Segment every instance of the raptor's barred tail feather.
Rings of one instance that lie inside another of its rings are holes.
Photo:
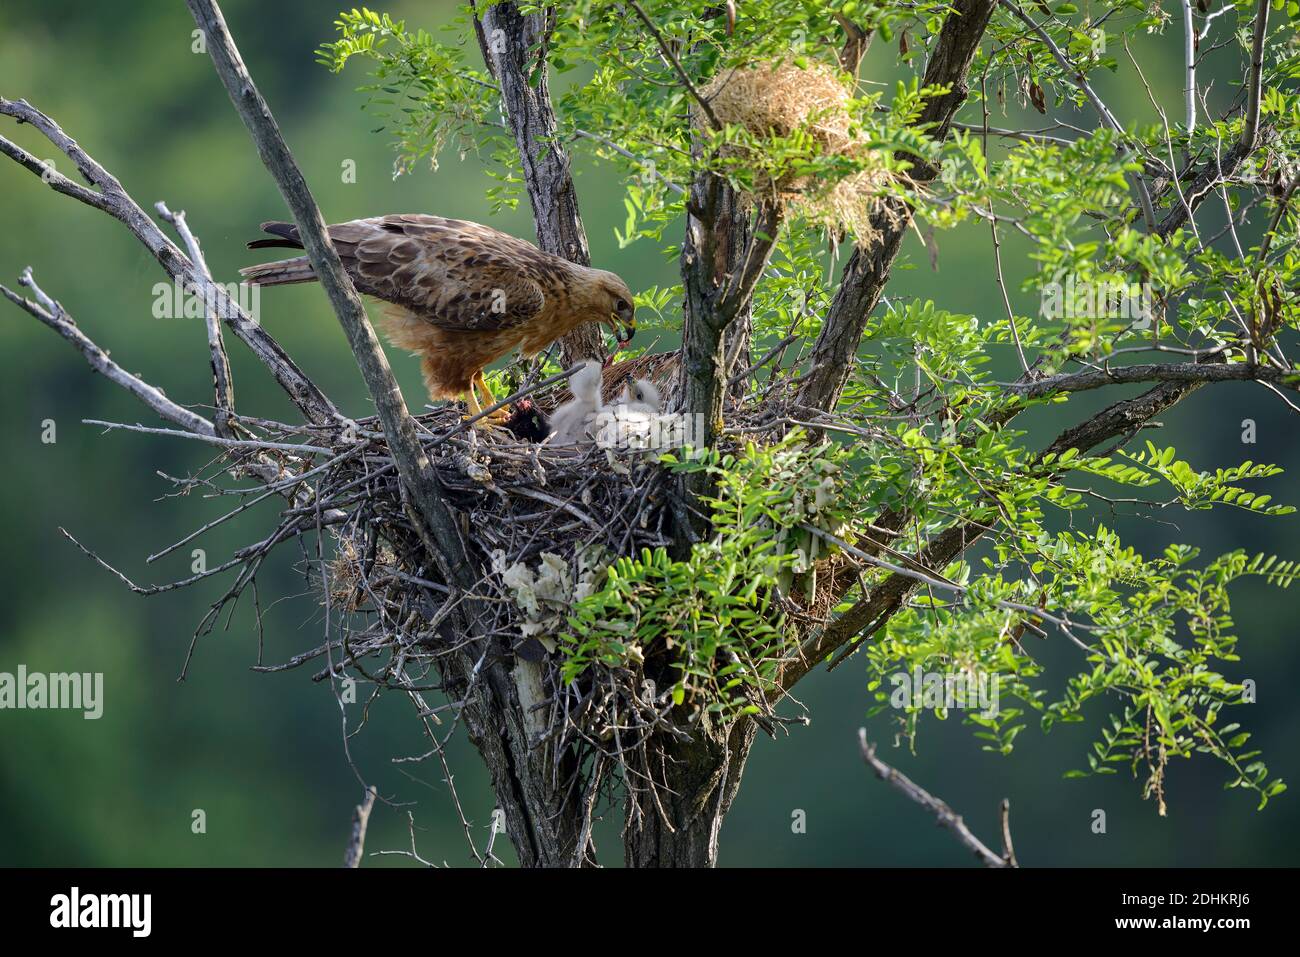
[[[316,275],[307,257],[297,257],[297,258],[260,264],[241,269],[240,274],[250,283],[266,286],[281,285],[316,281]]]
[[[317,280],[307,256],[255,265],[240,270],[240,274],[251,283],[266,286],[311,282]],[[260,230],[278,238],[254,240],[246,244],[249,249],[272,248],[303,249],[297,225],[276,220],[260,223]]]

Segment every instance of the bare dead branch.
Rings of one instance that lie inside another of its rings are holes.
[[[212,309],[205,308],[204,313],[213,379],[216,411],[215,424],[219,434],[229,437],[234,434],[229,425],[229,420],[234,408],[234,389],[229,359],[227,355],[219,318]],[[191,261],[209,280],[212,276],[198,240],[189,227],[183,210],[172,212],[163,201],[157,201],[155,208],[163,220],[170,223],[184,243]]]
[[[875,746],[868,741],[864,727],[859,732],[859,742],[862,758],[878,777],[898,790],[911,800],[925,808],[935,815],[938,824],[946,828],[987,867],[994,868],[1019,867],[1010,848],[1005,816],[1003,820],[1008,852],[1004,855],[999,855],[992,851],[975,836],[965,824],[961,816],[957,814],[943,801],[933,796],[905,775],[876,756]],[[1008,803],[1004,800],[1002,804],[1005,813]]]
[[[107,353],[82,332],[60,304],[45,294],[33,279],[31,267],[26,267],[21,274],[20,284],[32,290],[37,300],[31,302],[0,284],[0,293],[59,334],[80,352],[92,368],[136,397],[162,418],[173,423],[190,432],[209,437],[217,436],[214,423],[167,398],[160,390],[121,368]]]
[[[354,869],[359,867],[364,851],[364,846],[369,819],[374,806],[378,790],[372,785],[366,789],[362,803],[354,807],[352,818],[350,838],[344,856],[344,868]]]
[[[95,419],[84,419],[83,423],[111,430],[120,430],[146,434],[163,435],[167,437],[197,441],[224,448],[260,451],[284,451],[296,454],[330,454],[332,450],[322,446],[315,446],[304,443],[288,443],[254,440],[229,439],[212,434],[195,431],[183,431],[113,422]]]
[[[335,422],[339,415],[325,395],[313,384],[271,336],[231,298],[225,289],[212,281],[174,245],[113,177],[51,119],[22,100],[11,101],[0,98],[0,113],[32,126],[73,162],[80,173],[98,192],[78,185],[0,135],[0,150],[49,184],[56,191],[72,197],[119,220],[148,249],[169,276],[187,291],[202,297],[204,302],[211,302],[231,331],[253,351],[304,415],[312,422],[323,424]]]

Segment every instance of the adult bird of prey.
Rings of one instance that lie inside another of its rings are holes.
[[[483,377],[484,367],[516,348],[531,356],[585,322],[609,324],[620,345],[631,339],[636,327],[631,291],[615,273],[575,264],[544,252],[527,242],[481,224],[421,214],[408,214],[359,219],[326,227],[345,269],[359,291],[388,303],[384,328],[391,343],[418,354],[428,394],[435,399],[466,398],[471,417],[496,402]],[[252,283],[268,286],[316,281],[316,276],[306,256],[242,268],[241,274]],[[276,238],[248,242],[249,249],[272,247],[304,248],[296,224],[267,221],[260,229]],[[474,388],[482,391],[482,406]],[[503,408],[494,417],[509,415]]]

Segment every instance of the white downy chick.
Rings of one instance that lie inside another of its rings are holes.
[[[660,416],[661,397],[658,388],[648,380],[639,379],[627,384],[620,396],[618,402],[607,407],[597,417],[598,429],[595,436],[601,446],[645,449],[652,445],[656,422]]]
[[[662,399],[658,388],[651,381],[644,379],[637,379],[624,388],[620,402],[627,407],[628,411],[656,413],[660,412],[662,408]]]
[[[588,360],[583,368],[569,378],[569,387],[573,398],[559,407],[550,418],[552,429],[550,441],[552,445],[572,445],[586,440],[593,421],[601,408],[601,396],[602,372],[600,363],[594,360]]]

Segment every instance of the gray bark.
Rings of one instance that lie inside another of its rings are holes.
[[[742,774],[758,729],[754,722],[747,718],[727,723],[708,725],[693,729],[690,743],[661,739],[651,756],[659,761],[653,772],[661,774],[667,785],[658,796],[668,820],[648,800],[634,809],[636,794],[628,795],[628,813],[637,823],[625,836],[625,864],[630,867],[711,867],[717,864],[720,828],[740,785]]]
[[[515,136],[524,179],[533,210],[538,243],[543,250],[582,265],[591,265],[590,252],[581,217],[569,158],[559,141],[556,118],[550,97],[545,47],[553,26],[553,10],[523,14],[515,3],[506,2],[484,7],[477,27],[484,60],[498,83],[508,125]],[[605,348],[598,326],[584,324],[561,340],[565,368],[583,359],[605,357]]]

